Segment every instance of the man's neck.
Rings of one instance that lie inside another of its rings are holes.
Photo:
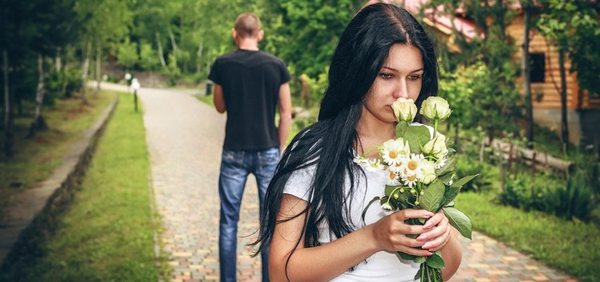
[[[238,49],[248,50],[253,51],[257,51],[259,50],[258,46],[258,42],[254,39],[242,39],[238,41],[237,44]]]

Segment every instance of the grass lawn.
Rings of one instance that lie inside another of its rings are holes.
[[[47,241],[41,243],[44,254],[36,262],[21,269],[12,269],[10,275],[17,274],[20,279],[11,276],[8,281],[85,281],[157,281],[160,269],[156,267],[153,236],[157,226],[152,220],[153,215],[150,206],[153,201],[148,184],[149,164],[142,113],[135,113],[129,95],[122,94],[120,102],[116,111],[99,142],[95,155],[71,206],[58,220],[57,228]]]
[[[24,115],[15,117],[14,134],[14,156],[9,161],[4,154],[0,152],[0,220],[2,216],[2,211],[5,206],[11,204],[7,202],[9,196],[22,191],[47,178],[58,167],[62,164],[62,157],[71,147],[75,143],[81,139],[84,131],[94,123],[98,117],[115,98],[114,92],[103,91],[98,95],[88,95],[88,104],[83,104],[80,98],[59,99],[54,106],[44,106],[42,112],[50,128],[48,131],[38,133],[31,140],[26,138],[35,108],[31,103],[23,103]],[[4,145],[5,139],[4,130],[0,135],[0,144]]]
[[[492,193],[461,193],[456,199],[456,206],[472,218],[474,229],[498,239],[511,247],[521,251],[546,264],[570,274],[582,281],[600,281],[600,270],[597,265],[600,260],[600,228],[596,225],[591,223],[587,224],[579,221],[569,221],[539,212],[528,212],[494,203]]]

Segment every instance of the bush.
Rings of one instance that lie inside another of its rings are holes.
[[[550,209],[546,211],[553,213],[557,216],[569,219],[577,218],[586,222],[590,220],[590,217],[594,208],[592,194],[592,190],[589,184],[580,173],[569,178],[565,186],[552,190],[547,193],[545,198],[547,205]]]
[[[543,178],[538,177],[534,179],[530,176],[524,173],[520,173],[518,174],[512,174],[507,177],[505,186],[505,190],[500,193],[499,199],[502,204],[524,209],[525,210],[535,210],[546,211],[549,209],[546,205],[546,201],[545,200],[548,189],[547,185],[549,181],[539,180]]]
[[[81,73],[81,69],[67,69],[60,72],[52,71],[47,75],[45,83],[47,94],[45,98],[45,103],[52,104],[55,98],[66,97],[68,98],[72,96],[73,93],[80,90],[82,86]]]
[[[569,177],[566,182],[553,178],[548,175],[538,175],[535,179],[528,175],[523,173],[511,175],[507,178],[505,190],[499,196],[499,201],[503,204],[523,209],[527,211],[532,210],[537,210],[568,219],[572,219],[577,218],[584,221],[589,221],[594,207],[594,200],[590,183],[585,178],[582,173],[578,173]]]
[[[479,173],[480,175],[473,180],[464,185],[461,191],[469,191],[480,192],[488,189],[492,187],[491,179],[498,178],[497,169],[490,165],[473,159],[470,159],[463,155],[457,158],[456,169],[456,173],[457,175],[455,179],[460,179],[463,177],[470,175],[474,175]]]

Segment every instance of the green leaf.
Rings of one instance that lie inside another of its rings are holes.
[[[448,158],[444,166],[436,170],[436,176],[437,174],[439,179],[441,177],[439,176],[445,175],[449,173],[454,171],[456,162],[456,158]]]
[[[439,254],[435,253],[431,256],[427,257],[427,261],[426,262],[428,266],[432,268],[439,269],[443,268],[445,265],[443,258],[439,255]]]
[[[413,261],[416,263],[417,263],[421,264],[426,262],[427,260],[427,258],[425,257],[418,257]]]
[[[445,186],[441,181],[437,180],[430,184],[424,190],[424,195],[420,196],[419,200],[421,205],[422,206],[429,211],[433,212],[437,212],[440,208],[443,201],[444,200]]]
[[[442,206],[446,206],[446,205],[454,200],[458,194],[461,188],[459,187],[454,187],[450,186],[445,190],[443,204],[442,202]]]
[[[412,261],[416,259],[418,257],[411,255],[400,252],[397,252],[397,253],[402,259],[406,260],[410,260]]]
[[[444,183],[445,185],[450,186],[450,182],[452,178],[454,175],[454,173],[447,173],[442,176],[438,176],[438,179]]]
[[[404,139],[408,141],[409,143],[411,153],[415,153],[416,154],[421,153],[420,147],[424,145],[431,140],[431,136],[430,132],[427,127],[423,125],[417,126],[408,126],[405,132]]]
[[[398,123],[396,127],[396,136],[400,138],[404,138],[406,131],[409,126],[407,122],[402,122],[402,121]]]
[[[452,207],[446,207],[442,209],[449,221],[449,223],[459,231],[461,235],[467,238],[472,239],[472,223],[469,217],[457,209]]]
[[[390,194],[397,188],[401,186],[394,186],[386,185],[385,188],[385,195],[387,196],[391,196]]]
[[[452,183],[451,187],[456,188],[460,188],[470,181],[474,179],[476,177],[480,175],[481,174],[478,174],[474,175],[466,176]]]

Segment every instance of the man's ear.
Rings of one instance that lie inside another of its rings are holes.
[[[257,42],[259,42],[263,39],[264,35],[264,31],[262,30],[261,29],[258,33],[257,38]]]
[[[235,40],[237,40],[237,32],[234,27],[233,29],[232,27],[231,33],[232,31],[232,38]]]

